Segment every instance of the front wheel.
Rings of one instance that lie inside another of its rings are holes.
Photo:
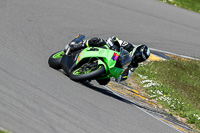
[[[80,82],[82,81],[94,79],[99,77],[103,74],[105,73],[105,67],[102,65],[95,65],[90,63],[88,64],[82,65],[82,66],[77,68],[72,71],[71,72],[69,76],[72,80]]]
[[[55,69],[61,69],[61,61],[63,54],[64,56],[64,51],[59,51],[55,53],[50,56],[48,62],[49,66]]]

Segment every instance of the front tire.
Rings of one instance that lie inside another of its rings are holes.
[[[99,66],[93,70],[92,71],[88,68],[89,69],[85,71],[81,70],[84,68],[80,67],[75,69],[76,70],[71,71],[70,76],[69,74],[70,79],[71,79],[78,82],[89,80],[91,80],[99,77],[103,74],[105,73],[105,67],[102,65]]]
[[[55,69],[61,69],[61,61],[63,54],[64,56],[64,51],[59,51],[55,53],[50,56],[48,62],[49,66]]]

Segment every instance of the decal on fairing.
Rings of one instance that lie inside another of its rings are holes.
[[[118,59],[119,55],[116,53],[115,52],[112,58],[112,60],[116,61]]]
[[[78,57],[78,62],[79,62],[83,53],[84,52],[81,52]]]

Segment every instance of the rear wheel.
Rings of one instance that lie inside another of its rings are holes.
[[[59,51],[55,53],[50,56],[48,62],[49,66],[55,69],[61,69],[61,61],[63,54],[64,56],[64,51]]]
[[[69,76],[72,80],[80,82],[81,81],[89,80],[94,79],[101,76],[101,75],[105,73],[105,69],[103,65],[99,65],[99,67],[97,63],[93,62],[94,63],[87,63],[83,65],[82,66],[77,68],[72,71],[71,72]]]

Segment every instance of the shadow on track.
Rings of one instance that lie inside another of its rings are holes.
[[[103,88],[102,86],[102,88],[100,87],[95,86],[92,84],[88,82],[84,81],[85,82],[81,82],[79,83],[91,89],[106,95],[121,101],[129,104],[134,104],[132,102],[128,100],[116,95],[112,92]]]
[[[158,112],[154,110],[141,105],[139,105],[139,103],[134,102],[124,98],[113,93],[113,92],[103,88],[102,86],[102,88],[100,87],[95,86],[91,83],[86,81],[82,82],[78,82],[81,84],[91,89],[106,95],[116,99],[123,102],[128,103],[126,104],[134,105],[140,108],[151,111],[152,112]]]

